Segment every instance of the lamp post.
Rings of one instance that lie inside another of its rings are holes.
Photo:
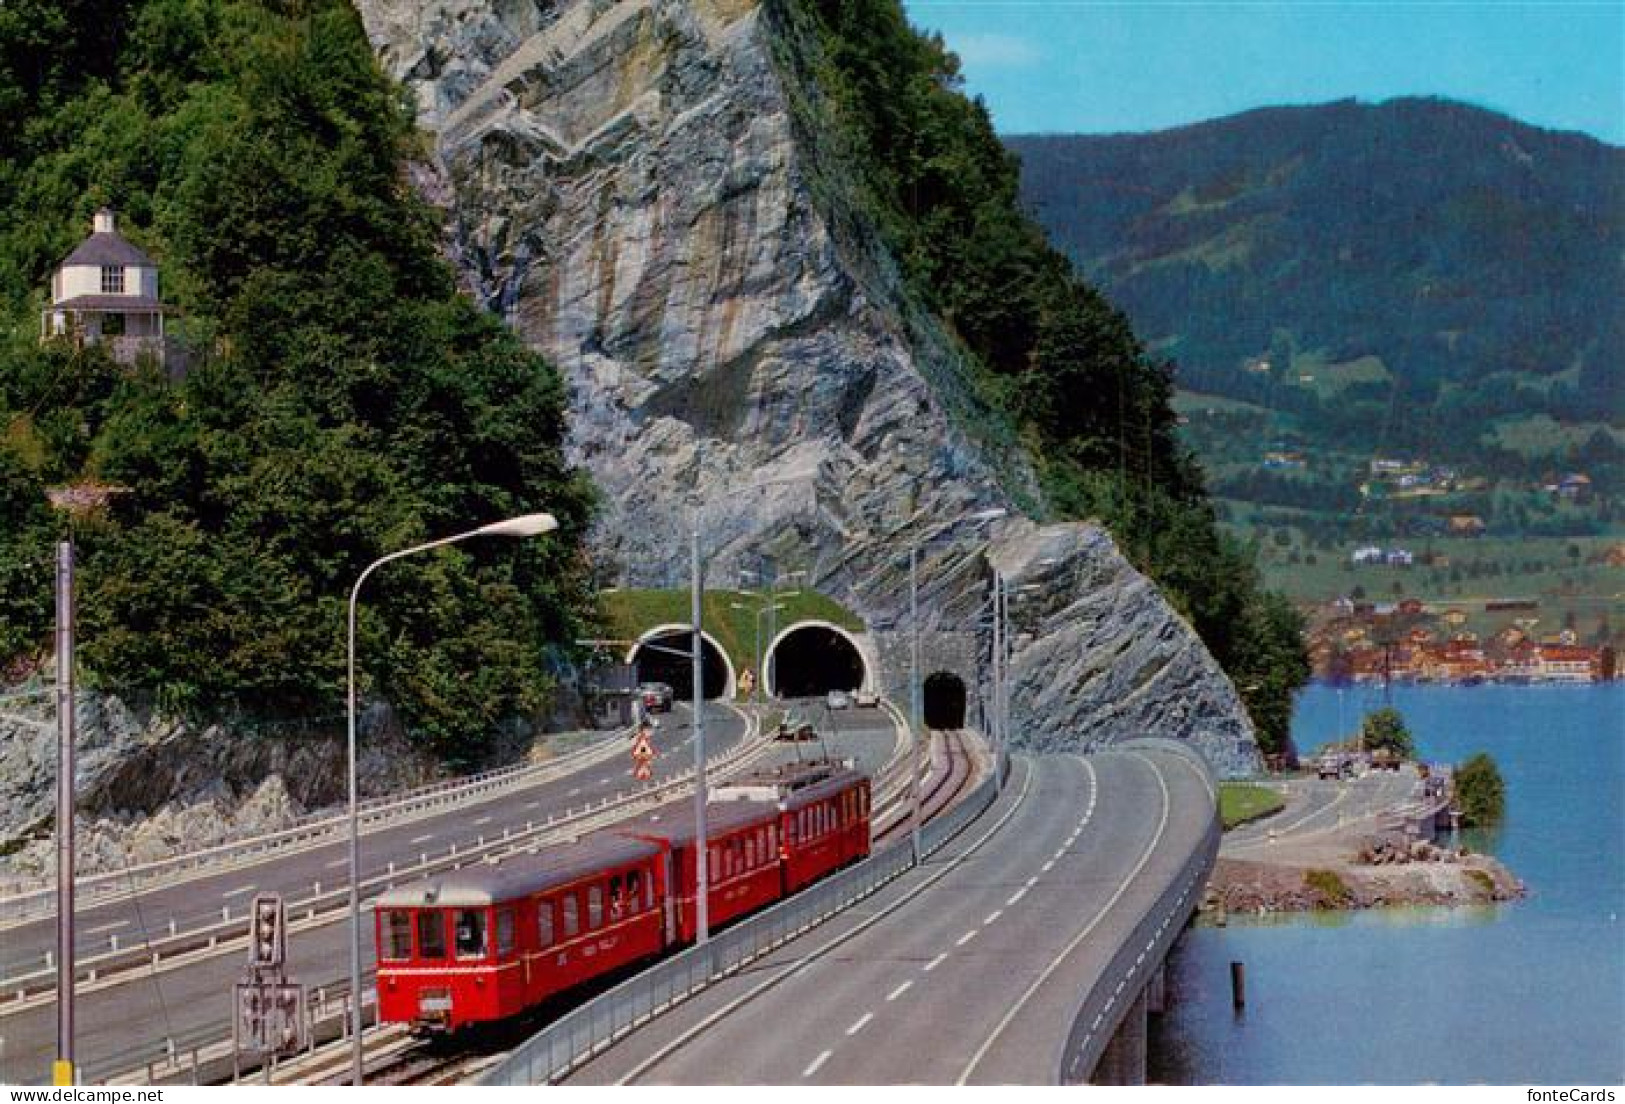
[[[361,572],[351,591],[348,608],[347,664],[347,739],[348,775],[350,956],[352,1061],[352,1084],[360,1087],[364,1082],[361,1030],[362,1022],[359,829],[357,749],[356,638],[357,606],[362,585],[373,572],[385,564],[417,553],[442,547],[478,536],[532,537],[558,528],[557,518],[547,513],[535,513],[513,518],[395,552],[376,560]]]
[[[58,747],[56,826],[57,924],[57,996],[58,1002],[57,1057],[53,1067],[53,1084],[66,1087],[75,1084],[74,1039],[75,958],[74,954],[75,804],[74,627],[74,547],[68,540],[58,543],[56,574],[56,700]]]
[[[755,669],[757,677],[753,690],[753,696],[759,704],[762,697],[762,687],[764,679],[762,645],[762,618],[785,608],[782,603],[771,603],[755,609],[744,603],[735,602],[730,604],[730,608],[754,613]],[[800,592],[787,592],[786,597]]]

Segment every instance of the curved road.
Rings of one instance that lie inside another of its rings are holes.
[[[737,1084],[1054,1083],[1076,1006],[1142,917],[1155,905],[1207,831],[1215,814],[1211,786],[1198,767],[1179,753],[1139,749],[1015,761],[1009,785],[990,811],[935,856],[866,901],[649,1024],[577,1071],[570,1083]]]

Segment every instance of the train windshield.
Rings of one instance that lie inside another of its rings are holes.
[[[393,960],[403,960],[411,958],[412,953],[411,921],[409,913],[401,910],[391,910],[384,913],[383,920],[383,938],[382,958]]]
[[[483,958],[488,954],[487,931],[487,918],[484,910],[460,909],[455,912],[455,937],[456,955],[460,958]]]
[[[437,909],[427,909],[417,912],[417,928],[418,956],[423,959],[439,959],[446,957],[445,918],[444,913]]]

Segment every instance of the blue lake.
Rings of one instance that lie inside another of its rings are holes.
[[[1501,858],[1530,888],[1526,900],[1490,908],[1376,910],[1194,928],[1169,964],[1175,1006],[1152,1027],[1152,1078],[1175,1084],[1580,1084],[1625,1082],[1625,683],[1588,687],[1395,687],[1392,695],[1425,758],[1455,763],[1480,750],[1493,755],[1507,785],[1508,819],[1496,833],[1466,841]],[[1305,753],[1383,703],[1380,691],[1313,686],[1300,696],[1294,720],[1295,741]],[[1239,1016],[1230,1007],[1229,962],[1246,963],[1249,1007]]]

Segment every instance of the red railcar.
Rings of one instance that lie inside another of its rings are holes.
[[[443,1031],[507,1017],[589,980],[694,940],[697,878],[692,800],[672,802],[621,825],[591,834],[578,842],[398,887],[374,902],[380,1022],[408,1022],[420,1030]],[[763,907],[869,852],[869,782],[851,769],[827,764],[795,764],[718,788],[708,804],[708,923],[715,928]]]

